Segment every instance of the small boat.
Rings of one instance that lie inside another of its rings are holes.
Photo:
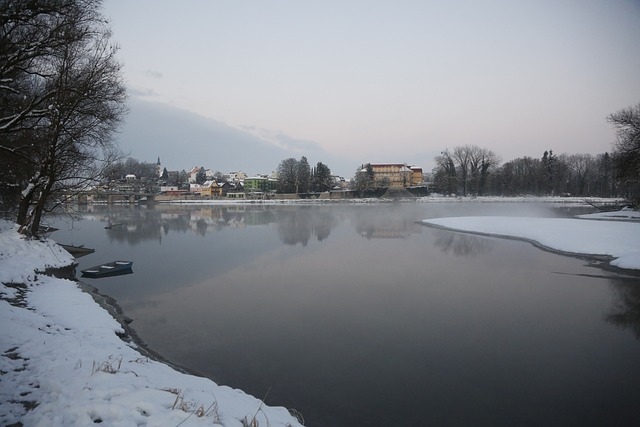
[[[96,278],[109,277],[113,276],[129,274],[133,273],[132,270],[133,261],[113,261],[92,267],[88,269],[82,270],[82,277]]]
[[[110,229],[122,226],[124,224],[122,223],[112,223],[114,224],[109,223],[108,225],[103,228],[108,229]]]
[[[76,258],[78,258],[95,252],[95,249],[89,248],[84,247],[84,245],[77,246],[65,244],[60,244],[59,242],[59,246],[60,246]]]
[[[60,229],[50,226],[44,225],[40,225],[38,231],[40,235],[47,236],[53,232],[57,231]]]

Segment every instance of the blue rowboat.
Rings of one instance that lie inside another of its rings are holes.
[[[94,278],[98,278],[114,276],[128,274],[132,274],[132,261],[112,261],[114,262],[105,263],[88,269],[82,270],[82,277]]]

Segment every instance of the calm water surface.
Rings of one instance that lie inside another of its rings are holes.
[[[640,425],[640,278],[602,269],[588,261],[542,251],[525,242],[467,235],[428,228],[415,222],[430,217],[501,214],[506,215],[563,216],[577,212],[527,204],[411,204],[311,206],[222,206],[88,207],[80,222],[56,224],[62,228],[51,237],[63,243],[85,244],[96,249],[96,253],[80,259],[80,269],[115,259],[134,260],[134,274],[106,279],[82,279],[117,300],[143,340],[167,359],[219,382],[265,398],[268,404],[298,409],[310,426],[529,425]],[[105,230],[109,222],[123,225]]]

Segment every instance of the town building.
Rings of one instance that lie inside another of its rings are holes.
[[[376,184],[382,187],[397,188],[406,188],[420,185],[424,182],[422,168],[407,165],[406,163],[382,163],[378,164],[367,164],[362,166],[360,173],[366,173],[369,165],[373,173]]]
[[[222,190],[215,180],[211,180],[203,183],[202,185],[194,183],[190,183],[190,192],[194,194],[198,194],[202,197],[213,197],[222,195]]]
[[[197,175],[201,168],[203,167],[201,167],[195,166],[197,167],[193,167],[190,171],[187,172],[189,183],[195,183],[197,179]]]
[[[425,184],[424,183],[424,177],[422,168],[418,167],[412,167],[414,166],[410,167],[410,168],[412,172],[411,181],[411,186],[416,186]]]
[[[278,182],[276,179],[262,175],[256,175],[258,176],[248,177],[244,179],[244,186],[245,192],[262,192],[264,193],[276,191]]]
[[[231,172],[223,175],[223,179],[234,184],[243,182],[247,177],[247,174],[243,172],[239,171],[235,172]]]

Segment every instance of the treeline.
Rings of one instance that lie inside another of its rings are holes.
[[[142,162],[132,158],[128,158],[123,160],[114,162],[105,169],[104,181],[115,181],[123,179],[130,174],[135,175],[138,179],[153,180],[159,178],[157,171],[157,164],[148,162]],[[186,172],[184,174],[186,177]]]
[[[459,194],[465,196],[497,195],[506,196],[528,195],[543,196],[555,196],[562,195],[612,197],[625,196],[628,189],[615,178],[614,164],[610,153],[605,153],[594,156],[590,154],[554,154],[552,150],[544,151],[540,158],[525,157],[517,158],[500,165],[498,156],[491,151],[473,145],[469,146],[456,147],[452,150],[446,150],[436,158],[437,165],[433,172],[433,183],[435,190],[447,194]]]
[[[434,190],[446,194],[457,194],[465,196],[499,195],[504,196],[526,195],[547,196],[569,195],[576,196],[624,197],[636,202],[640,202],[640,103],[610,115],[607,119],[616,129],[616,141],[611,152],[607,152],[596,155],[586,154],[563,154],[557,155],[551,150],[544,151],[539,158],[525,157],[515,159],[502,164],[499,157],[490,150],[473,145],[460,146],[445,150],[435,158],[436,166],[432,172]]]
[[[311,167],[306,157],[303,156],[298,160],[294,158],[289,158],[281,161],[277,169],[278,177],[278,193],[293,193],[302,194],[312,192],[321,192],[330,190],[334,184],[330,169],[329,167],[321,162],[318,162],[315,167]]]

